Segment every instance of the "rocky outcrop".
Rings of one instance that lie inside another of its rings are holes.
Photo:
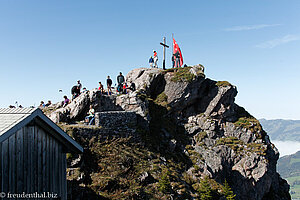
[[[55,122],[82,119],[88,105],[94,105],[97,111],[131,111],[136,113],[137,119],[136,134],[140,134],[141,144],[152,151],[148,154],[159,154],[160,166],[167,166],[171,159],[181,163],[185,167],[179,167],[175,171],[181,175],[171,178],[172,182],[169,190],[174,198],[181,199],[191,199],[200,198],[201,191],[197,185],[207,177],[219,184],[223,185],[226,179],[236,195],[236,199],[290,199],[288,191],[290,186],[282,179],[276,171],[276,164],[279,156],[276,148],[271,142],[267,134],[262,128],[258,120],[257,120],[241,107],[234,103],[238,88],[225,81],[214,81],[205,77],[202,64],[197,66],[166,70],[141,68],[133,70],[127,74],[126,81],[136,83],[137,91],[122,95],[99,96],[95,90],[82,94],[78,98],[65,108],[59,108],[50,115]],[[138,177],[143,180],[150,176],[152,181],[137,181],[143,183],[143,187],[155,187],[156,182],[161,179],[153,166],[147,170],[151,170],[151,177],[147,171],[142,172]],[[216,198],[222,198],[221,189],[216,191]],[[175,189],[177,184],[182,184],[181,189]],[[140,191],[139,195],[147,195]],[[150,157],[147,162],[152,163]],[[183,193],[182,187],[186,188]]]
[[[80,121],[84,119],[89,109],[89,106],[92,105],[96,112],[107,111],[115,111],[122,110],[122,108],[116,104],[116,95],[103,95],[96,89],[92,89],[94,90],[87,91],[82,93],[76,98],[70,102],[67,106],[63,107],[62,108],[63,104],[57,104],[58,106],[55,111],[54,111],[49,114],[48,115],[51,120],[56,123],[61,122],[65,122]]]
[[[116,105],[123,109],[122,110],[126,111],[130,111],[134,112],[140,117],[147,121],[149,121],[148,100],[146,99],[145,99],[141,93],[142,92],[133,91],[135,92],[130,92],[127,94],[121,95],[116,97]]]
[[[205,78],[201,70],[201,66],[194,66],[176,71],[162,71],[147,69],[137,69],[133,70],[127,75],[127,79],[138,83],[139,89],[145,91],[149,96],[162,105],[159,98],[163,95],[166,107],[169,110],[168,117],[175,116],[178,125],[181,124],[185,127],[185,132],[192,140],[192,148],[197,154],[202,155],[194,163],[193,169],[197,166],[202,177],[208,176],[222,183],[225,179],[230,182],[233,189],[236,193],[238,199],[261,199],[266,198],[271,190],[279,200],[289,198],[286,182],[284,187],[278,187],[282,182],[276,171],[276,164],[278,157],[278,151],[270,142],[266,134],[257,120],[239,106],[235,104],[235,97],[237,93],[236,87],[225,81],[218,82]],[[286,187],[285,191],[274,191],[274,186],[278,189]],[[287,196],[280,197],[281,193],[287,194]],[[194,170],[187,170],[190,172]]]

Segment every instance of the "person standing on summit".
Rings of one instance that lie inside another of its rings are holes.
[[[151,56],[149,60],[150,67],[153,68],[153,66],[154,60],[152,56]]]
[[[154,49],[153,51],[154,55],[153,54],[154,60],[154,67],[157,68],[158,68],[157,61],[158,63],[158,58],[157,53]]]
[[[77,81],[77,86],[79,90],[79,94],[80,92],[82,87],[82,83],[81,85],[80,80]]]
[[[180,54],[178,50],[174,55],[175,57],[175,66],[176,68],[180,68],[181,67],[180,62]]]
[[[117,80],[118,84],[123,84],[125,81],[125,79],[123,75],[122,76],[122,72],[119,72],[121,73],[117,76]]]
[[[120,72],[120,73],[117,77],[117,81],[118,85],[117,90],[119,92],[121,92],[123,87],[123,83],[125,82],[125,79],[123,75],[122,76],[122,72]]]
[[[111,95],[112,93],[112,88],[111,90],[112,83],[112,79],[111,81],[110,76],[108,76],[107,79],[107,91],[108,95]]]

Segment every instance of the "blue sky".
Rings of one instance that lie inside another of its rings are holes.
[[[160,44],[163,36],[167,36],[167,43],[171,45],[171,34],[173,33],[183,53],[184,61],[187,65],[203,64],[206,68],[207,77],[216,80],[226,80],[237,86],[239,92],[235,101],[258,118],[273,119],[277,118],[292,119],[300,119],[299,71],[300,57],[300,0],[252,0],[170,1],[99,1],[54,0],[48,1],[32,1],[0,0],[0,82],[2,90],[0,101],[0,107],[5,107],[17,101],[24,106],[38,105],[41,100],[46,101],[50,99],[54,102],[61,100],[64,94],[70,95],[70,89],[79,78],[88,89],[96,88],[99,81],[105,82],[107,74],[111,76],[115,83],[115,78],[120,70],[125,74],[133,68],[142,67],[148,67],[148,59],[154,49],[158,51],[159,65],[161,66],[162,50]],[[171,66],[170,59],[171,51],[167,50],[167,66]],[[59,93],[58,89],[63,89],[63,93]]]

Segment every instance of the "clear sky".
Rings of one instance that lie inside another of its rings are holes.
[[[300,119],[300,86],[299,82],[300,46],[300,0],[228,0],[150,1],[137,1],[112,0],[108,1],[92,0],[79,1],[75,0],[38,0],[34,1],[0,0],[0,80],[1,90],[0,107],[7,107],[17,101],[24,106],[38,105],[41,100],[55,102],[62,99],[63,94],[70,96],[70,89],[79,78],[83,85],[89,89],[96,88],[99,81],[106,82],[106,76],[110,75],[115,83],[117,74],[121,71],[125,74],[135,67],[148,67],[148,61],[153,49],[158,51],[159,63],[161,67],[162,48],[159,44],[162,40],[163,36],[167,36],[167,44],[171,45],[171,34],[173,33],[183,53],[184,61],[187,65],[203,64],[206,68],[207,77],[216,80],[226,80],[237,86],[239,92],[236,99],[237,103],[245,108],[257,118],[273,119],[277,118],[292,119]],[[167,67],[171,64],[170,59],[171,51],[167,50]],[[59,89],[63,89],[63,93],[58,93]]]

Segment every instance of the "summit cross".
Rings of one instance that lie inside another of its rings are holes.
[[[166,43],[166,37],[163,37],[163,43],[159,43],[163,46],[163,68],[165,71],[165,55],[166,51],[165,48],[169,48],[168,44],[167,46]]]

